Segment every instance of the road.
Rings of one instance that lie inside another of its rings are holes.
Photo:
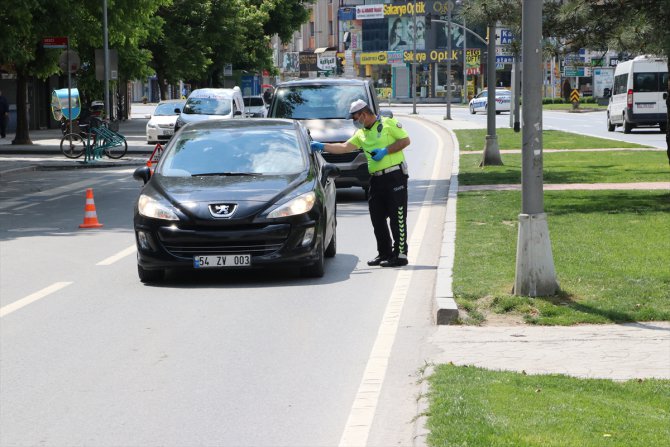
[[[419,370],[435,348],[426,342],[433,330],[430,308],[440,247],[451,154],[440,141],[447,135],[435,127],[409,118],[402,120],[414,141],[407,153],[411,174],[409,193],[410,267],[402,269],[369,268],[364,261],[375,256],[374,239],[361,190],[338,190],[338,255],[327,263],[325,277],[307,280],[290,271],[229,273],[171,274],[163,286],[143,286],[137,278],[131,208],[140,188],[129,169],[110,169],[27,172],[0,178],[0,287],[0,390],[0,445],[88,446],[281,445],[335,446],[343,439],[368,439],[368,446],[412,445]],[[93,188],[97,215],[104,228],[97,230],[81,230],[85,188]],[[368,411],[351,410],[362,403]]]
[[[632,134],[623,134],[623,127],[617,127],[614,132],[608,132],[606,128],[606,112],[602,111],[578,113],[559,111],[543,111],[543,129],[548,130],[560,130],[598,137],[646,145],[664,149],[668,148],[664,134],[660,133],[657,127],[633,129]],[[487,118],[485,113],[470,114],[467,108],[455,105],[451,110],[451,115],[455,123],[452,128],[457,128],[465,123],[468,127],[477,127],[486,128]],[[435,106],[418,108],[419,115],[446,116],[446,106]],[[496,128],[510,128],[510,114],[505,112],[496,116]],[[395,105],[390,108],[396,113],[409,113],[413,110],[411,105]]]

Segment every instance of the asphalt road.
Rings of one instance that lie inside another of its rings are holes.
[[[137,278],[131,208],[141,186],[131,178],[132,169],[38,171],[0,177],[0,287],[0,351],[3,357],[0,366],[0,445],[95,446],[274,445],[334,446],[366,438],[371,446],[410,445],[415,432],[417,373],[435,347],[425,342],[434,331],[430,309],[440,248],[451,153],[440,141],[446,135],[436,127],[408,118],[402,120],[414,141],[406,153],[410,165],[409,240],[411,265],[403,269],[370,268],[364,262],[375,255],[375,245],[362,190],[338,190],[338,255],[327,263],[323,279],[303,279],[293,271],[255,272],[201,272],[170,275],[165,285],[143,286]],[[97,230],[80,230],[86,188],[93,188],[97,215],[104,228]]]

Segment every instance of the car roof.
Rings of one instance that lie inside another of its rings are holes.
[[[303,79],[287,81],[282,82],[278,83],[276,87],[288,86],[311,85],[366,85],[369,81],[364,79],[348,78],[311,78],[309,79]]]
[[[294,129],[300,125],[297,121],[289,119],[283,119],[275,118],[271,119],[265,118],[253,118],[247,119],[241,118],[239,119],[231,119],[209,120],[190,123],[186,124],[183,129],[193,130],[242,129],[246,128],[250,129],[252,128]]]
[[[181,103],[186,101],[186,99],[170,99],[168,100],[161,100],[158,104],[158,105],[162,104],[177,103]]]

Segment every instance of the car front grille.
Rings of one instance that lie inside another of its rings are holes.
[[[179,230],[165,229],[158,230],[159,241],[166,251],[175,256],[185,258],[190,258],[197,255],[220,254],[250,254],[254,256],[261,256],[273,253],[280,249],[285,244],[290,232],[290,225],[279,224],[255,227],[238,228],[231,228],[227,230],[215,229],[203,229],[197,230],[183,229]]]
[[[353,162],[360,152],[361,151],[355,151],[353,152],[338,154],[323,152],[322,155],[325,160],[330,163],[348,163]]]

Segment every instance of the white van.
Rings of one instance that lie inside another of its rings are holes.
[[[645,55],[617,64],[614,75],[614,84],[610,94],[610,99],[607,112],[607,131],[614,131],[617,125],[623,126],[624,133],[630,133],[632,128],[640,126],[660,126],[661,133],[666,133],[667,127],[667,108],[666,103],[668,79],[667,61],[663,58]]]
[[[244,109],[244,101],[239,87],[230,88],[210,88],[196,89],[189,95],[183,108],[180,113],[175,125],[175,131],[187,123],[216,119],[224,119],[242,117]]]

